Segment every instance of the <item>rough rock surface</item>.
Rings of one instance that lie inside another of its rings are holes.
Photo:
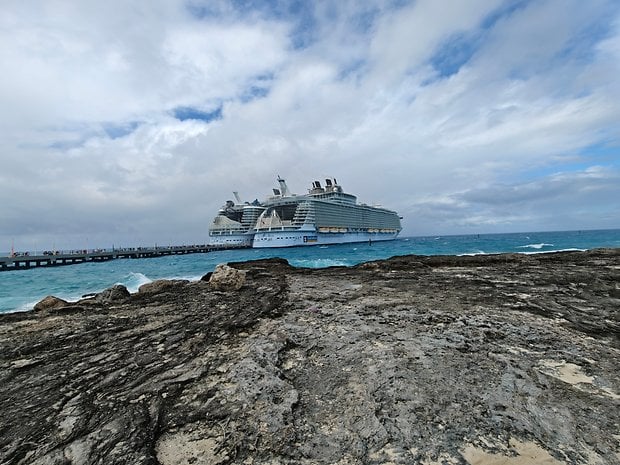
[[[42,311],[49,310],[57,308],[65,307],[69,303],[64,300],[54,296],[47,296],[40,301],[34,306],[33,311]]]
[[[128,300],[131,296],[129,292],[125,286],[118,284],[101,292],[96,294],[94,297],[94,301],[101,303],[109,303],[120,302]]]
[[[226,264],[218,264],[214,271],[210,276],[208,281],[212,288],[218,290],[239,290],[245,283],[246,278],[245,271],[236,269],[231,267]]]
[[[456,257],[400,257],[350,268],[294,269],[279,259],[229,265],[246,272],[245,286],[238,290],[219,291],[205,281],[162,287],[162,292],[135,293],[126,301],[98,302],[91,299],[71,304],[72,312],[30,312],[0,315],[0,463],[15,464],[435,464],[620,464],[620,250],[600,250],[582,253]]]
[[[138,290],[139,293],[158,293],[171,291],[174,288],[182,287],[189,283],[189,281],[180,279],[176,280],[170,280],[160,279],[141,285]]]

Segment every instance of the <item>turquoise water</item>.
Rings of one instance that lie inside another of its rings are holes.
[[[143,259],[123,259],[100,263],[89,263],[51,268],[38,268],[0,273],[0,312],[27,310],[48,294],[68,300],[76,300],[85,294],[100,291],[118,283],[125,285],[131,292],[135,292],[140,285],[161,278],[179,278],[197,280],[220,263],[274,257],[286,258],[293,266],[314,268],[340,265],[349,266],[367,261],[408,254],[441,255],[485,254],[506,252],[537,253],[564,250],[582,250],[601,247],[620,247],[620,230],[544,232],[401,238],[394,241],[370,244],[365,243],[329,246],[280,249],[249,249]]]

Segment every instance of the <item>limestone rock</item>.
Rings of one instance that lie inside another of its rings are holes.
[[[229,266],[226,264],[218,264],[215,269],[209,280],[211,287],[217,290],[240,290],[245,283],[246,279],[246,272]]]
[[[276,260],[229,264],[226,273],[244,272],[245,282],[236,292],[214,292],[211,284],[163,285],[160,292],[143,292],[111,304],[93,299],[79,311],[25,312],[0,315],[0,464],[217,464],[251,465],[505,464],[619,465],[620,386],[620,300],[616,292],[620,277],[620,250],[520,256],[432,257],[400,257],[351,268],[297,269]]]
[[[34,311],[40,311],[53,309],[63,307],[69,304],[64,300],[54,296],[47,296],[37,303],[33,308]]]
[[[124,285],[118,284],[101,292],[95,295],[93,299],[97,302],[102,303],[125,302],[132,296]]]

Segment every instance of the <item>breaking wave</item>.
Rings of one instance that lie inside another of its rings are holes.
[[[581,252],[589,250],[585,248],[584,249],[576,248],[565,248],[563,249],[558,249],[550,251],[535,251],[521,252],[519,253],[528,254],[542,254],[546,253],[565,252],[575,252],[579,251]]]
[[[141,273],[137,272],[131,272],[124,277],[118,284],[122,284],[127,288],[129,292],[133,293],[137,292],[139,287],[145,284],[152,282],[152,280],[145,275]]]
[[[537,244],[529,244],[521,246],[518,246],[518,248],[529,248],[539,250],[543,248],[544,247],[553,247],[554,245],[555,244],[545,243],[539,243]]]

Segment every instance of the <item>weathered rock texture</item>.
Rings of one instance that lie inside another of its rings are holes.
[[[213,272],[210,276],[208,281],[212,288],[218,290],[239,290],[245,283],[246,275],[245,271],[236,269],[224,264],[218,264]]]
[[[241,289],[220,291],[206,281],[169,285],[108,301],[90,299],[36,312],[2,315],[0,324],[0,463],[24,464],[500,464],[620,464],[620,250],[601,250],[583,253],[462,257],[403,257],[346,268],[315,270],[293,269],[280,259],[229,265],[247,272]]]

